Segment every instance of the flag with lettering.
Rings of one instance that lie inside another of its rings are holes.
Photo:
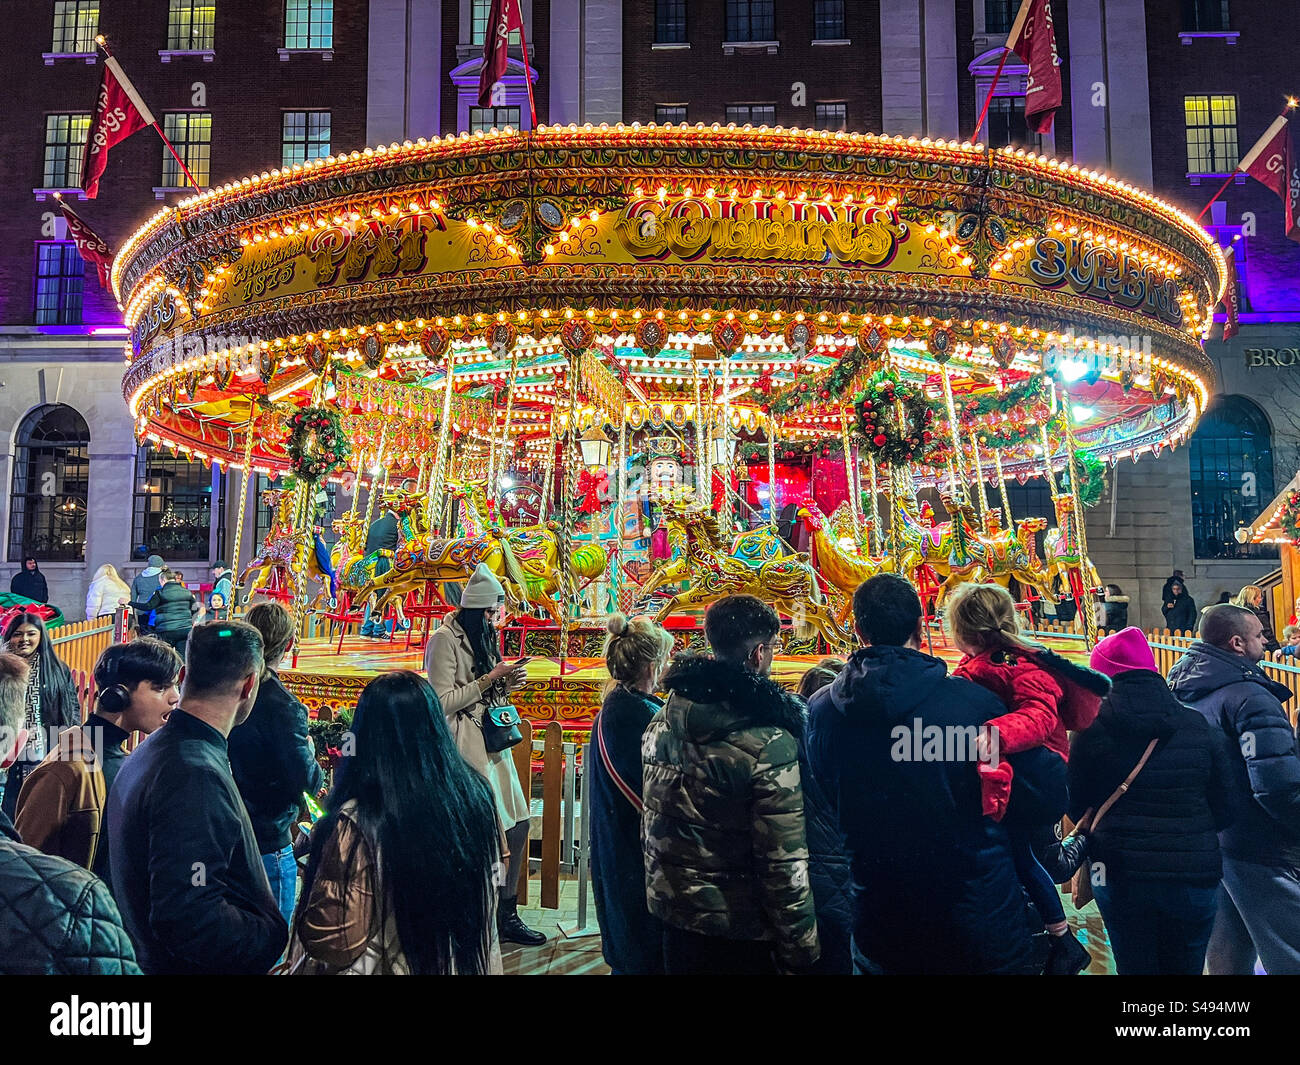
[[[492,0],[485,35],[483,58],[480,75],[478,103],[480,107],[497,106],[492,97],[493,86],[503,78],[507,70],[509,34],[516,31],[523,35],[524,26],[518,0]]]
[[[1300,154],[1295,143],[1295,132],[1288,124],[1288,135],[1286,141],[1285,168],[1286,183],[1285,196],[1285,216],[1286,234],[1289,239],[1300,242]]]
[[[1063,103],[1062,80],[1050,0],[1023,0],[1005,45],[1028,65],[1028,74],[1025,95],[1025,116],[1027,127],[1041,134],[1051,132],[1055,113]]]
[[[1286,115],[1279,115],[1244,157],[1237,164],[1236,170],[1245,173],[1270,188],[1286,203],[1286,166],[1289,149],[1288,120]]]
[[[83,261],[96,267],[100,284],[106,291],[110,286],[109,273],[113,258],[113,254],[107,244],[59,197],[58,202],[66,222],[68,235],[74,242],[78,252]]]
[[[99,182],[106,168],[109,149],[140,130],[156,124],[156,120],[115,59],[107,56],[95,115],[91,124],[83,158],[83,172],[81,186],[90,199],[97,196]]]
[[[1225,261],[1227,269],[1227,281],[1222,302],[1226,316],[1223,329],[1222,339],[1226,341],[1239,333],[1240,294],[1239,283],[1235,265],[1235,255],[1232,248],[1226,249]]]

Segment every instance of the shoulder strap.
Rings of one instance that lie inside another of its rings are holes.
[[[1147,746],[1140,760],[1120,785],[1107,799],[1098,810],[1091,823],[1089,831],[1095,831],[1097,826],[1108,811],[1127,791],[1146,763],[1153,752],[1158,742],[1158,738],[1153,738]]]
[[[595,725],[598,746],[603,765],[618,789],[639,814],[644,809],[641,797],[637,795],[616,770],[608,753],[603,733],[603,714],[597,714]]]

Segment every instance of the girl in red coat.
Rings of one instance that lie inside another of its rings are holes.
[[[993,692],[1010,710],[986,724],[996,731],[997,745],[983,752],[978,768],[985,814],[1001,821],[1009,801],[1012,767],[1005,757],[1042,746],[1060,758],[1063,774],[1069,750],[1068,730],[1085,730],[1096,718],[1101,698],[1110,687],[1107,678],[1025,640],[1020,632],[1014,601],[1005,589],[996,585],[962,585],[948,601],[947,619],[955,644],[965,655],[954,672]],[[1090,957],[1069,929],[1056,885],[1035,856],[1032,840],[1043,837],[1048,826],[1008,825],[1018,874],[1052,937],[1045,973],[1073,975],[1087,965]]]

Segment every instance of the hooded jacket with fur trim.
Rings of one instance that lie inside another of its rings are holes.
[[[819,943],[811,889],[797,739],[803,728],[803,708],[770,679],[714,658],[688,657],[678,661],[663,681],[669,701],[653,718],[643,737],[643,827],[649,911],[668,924],[693,933],[730,939],[771,941],[777,961],[786,969],[806,968],[819,958]]]

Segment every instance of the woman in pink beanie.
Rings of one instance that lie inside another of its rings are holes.
[[[1088,841],[1094,894],[1107,928],[1119,974],[1200,974],[1214,921],[1221,865],[1217,832],[1233,819],[1227,782],[1231,768],[1227,741],[1201,714],[1179,703],[1158,671],[1152,651],[1141,630],[1131,626],[1100,641],[1090,656],[1092,668],[1111,677],[1112,685],[1091,728],[1073,738],[1068,765],[1071,819],[1078,822],[1088,810],[1096,810],[1134,770],[1152,740],[1158,741],[1144,767]]]

